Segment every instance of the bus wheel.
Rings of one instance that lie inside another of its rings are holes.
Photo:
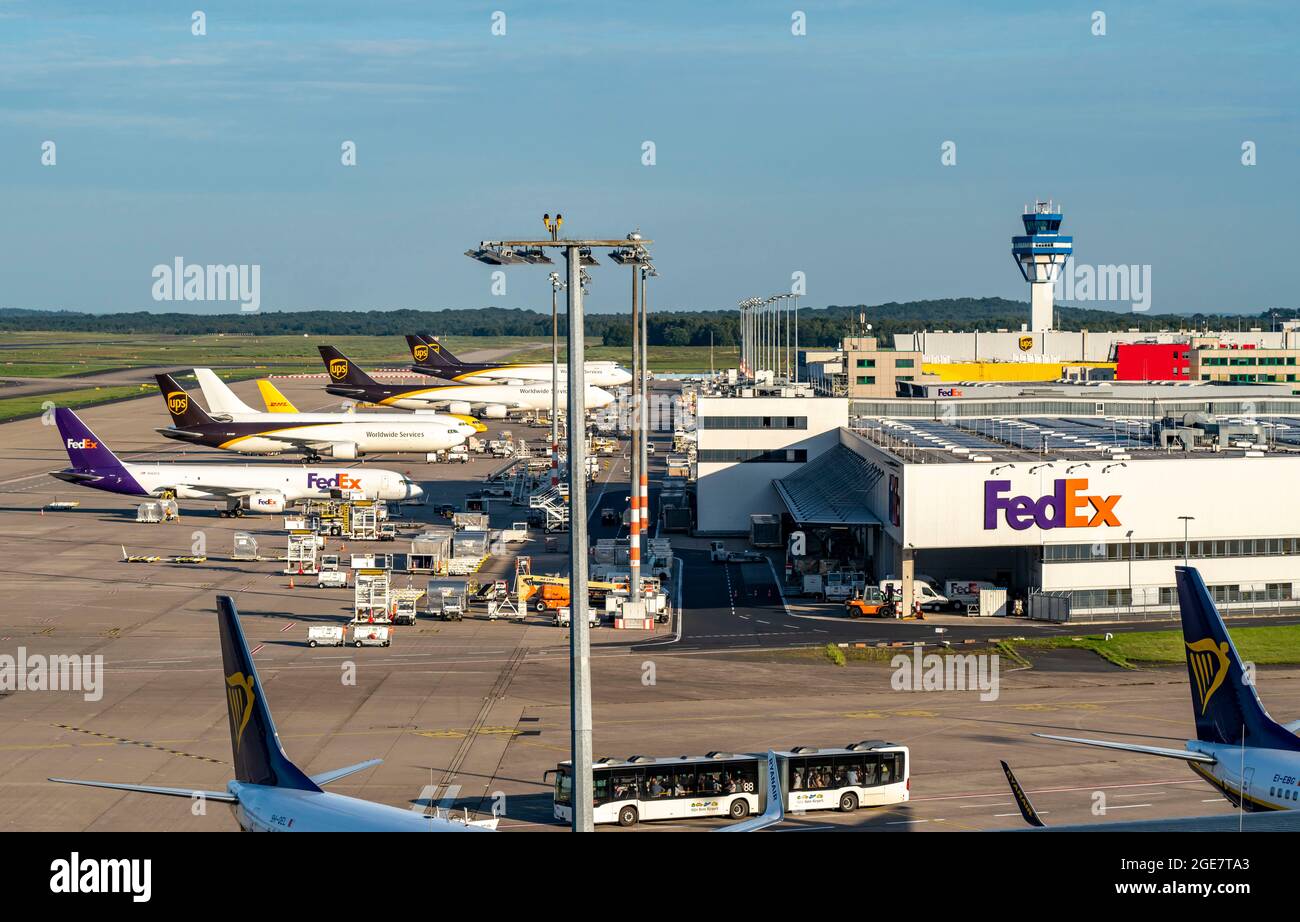
[[[621,808],[618,815],[618,822],[621,827],[629,827],[634,825],[638,822],[639,816],[637,809],[634,806],[628,805]]]
[[[840,797],[839,804],[839,811],[849,813],[856,811],[859,805],[857,795],[851,792],[846,792]]]
[[[749,814],[749,803],[743,798],[737,798],[730,803],[729,812],[730,817],[737,820],[742,819]]]

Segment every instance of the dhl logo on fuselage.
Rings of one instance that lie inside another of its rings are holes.
[[[167,394],[167,405],[170,412],[175,415],[183,415],[188,411],[189,405],[189,395],[183,391],[172,391]]]
[[[1195,690],[1201,705],[1200,712],[1204,716],[1211,698],[1224,682],[1229,668],[1228,643],[1216,641],[1208,637],[1193,643],[1186,643],[1189,668],[1194,680]]]
[[[1087,478],[1055,479],[1053,492],[1036,500],[1026,496],[1005,496],[1012,486],[1009,480],[991,480],[984,483],[984,528],[988,530],[997,529],[1001,517],[1013,530],[1024,530],[1035,525],[1040,529],[1107,526],[1116,528],[1121,524],[1115,512],[1115,507],[1122,495],[1104,496],[1083,494],[1089,483]]]
[[[328,370],[331,377],[338,380],[344,379],[348,374],[348,360],[343,358],[338,358],[329,360]]]
[[[255,698],[253,687],[253,680],[251,676],[245,677],[240,671],[226,677],[228,706],[234,733],[234,745],[237,753],[240,747],[243,733],[251,717]]]

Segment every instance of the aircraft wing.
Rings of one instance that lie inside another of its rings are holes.
[[[232,803],[237,802],[237,797],[227,792],[204,791],[191,788],[177,788],[83,780],[56,778],[47,778],[52,782],[104,788],[129,792],[145,793],[190,798],[200,796],[208,800]]]
[[[1292,733],[1297,733],[1300,729],[1300,720],[1296,720],[1283,724],[1284,729]]]
[[[716,832],[748,832],[757,831],[780,822],[784,819],[784,797],[780,781],[779,767],[775,753],[769,749],[767,761],[767,803],[764,813],[756,817],[726,826],[718,828]]]
[[[276,432],[257,433],[257,438],[284,443],[289,446],[321,452],[325,450],[344,443],[326,439],[298,437]]]
[[[383,759],[371,759],[359,763],[311,776],[311,780],[320,787],[382,763]]]
[[[1117,750],[1126,751],[1179,759],[1190,762],[1211,763],[1218,762],[1215,757],[1196,751],[1149,746],[1111,741],[1106,741],[1050,735],[1039,733],[1033,733],[1037,737],[1058,741],[1067,742]]]

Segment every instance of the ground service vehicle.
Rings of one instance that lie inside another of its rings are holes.
[[[953,612],[963,612],[967,610],[967,606],[973,604],[978,606],[980,602],[980,594],[982,590],[999,588],[992,582],[976,580],[946,580],[944,586],[944,595],[949,601],[949,606]]]
[[[313,648],[319,645],[338,646],[343,646],[344,642],[345,631],[342,626],[311,626],[308,630],[308,645]]]
[[[847,600],[845,604],[846,613],[850,618],[867,617],[892,618],[895,613],[895,606],[876,586],[867,586],[859,595]]]
[[[760,781],[764,776],[765,755],[712,752],[700,757],[604,759],[593,767],[594,822],[630,826],[642,820],[679,819],[697,816],[726,816],[737,819],[766,810],[766,794]],[[831,749],[800,747],[777,753],[787,810],[837,809],[847,813],[866,806],[880,806],[906,802],[910,797],[910,755],[907,747],[878,739]],[[571,762],[558,763],[553,786],[553,816],[562,821],[572,820],[572,785]]]
[[[380,646],[387,647],[391,645],[392,639],[391,629],[387,626],[374,624],[356,624],[351,627],[349,642],[356,647],[371,646]]]

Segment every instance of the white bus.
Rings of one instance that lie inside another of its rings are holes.
[[[766,755],[711,752],[704,756],[657,758],[634,756],[626,760],[601,759],[593,765],[594,823],[630,826],[642,821],[722,815],[738,820],[767,809],[763,782]],[[835,749],[800,747],[777,753],[788,812],[829,809],[851,812],[859,807],[903,803],[910,797],[910,762],[907,747],[874,739]],[[572,764],[566,760],[555,768],[553,815],[559,821],[572,822]]]

